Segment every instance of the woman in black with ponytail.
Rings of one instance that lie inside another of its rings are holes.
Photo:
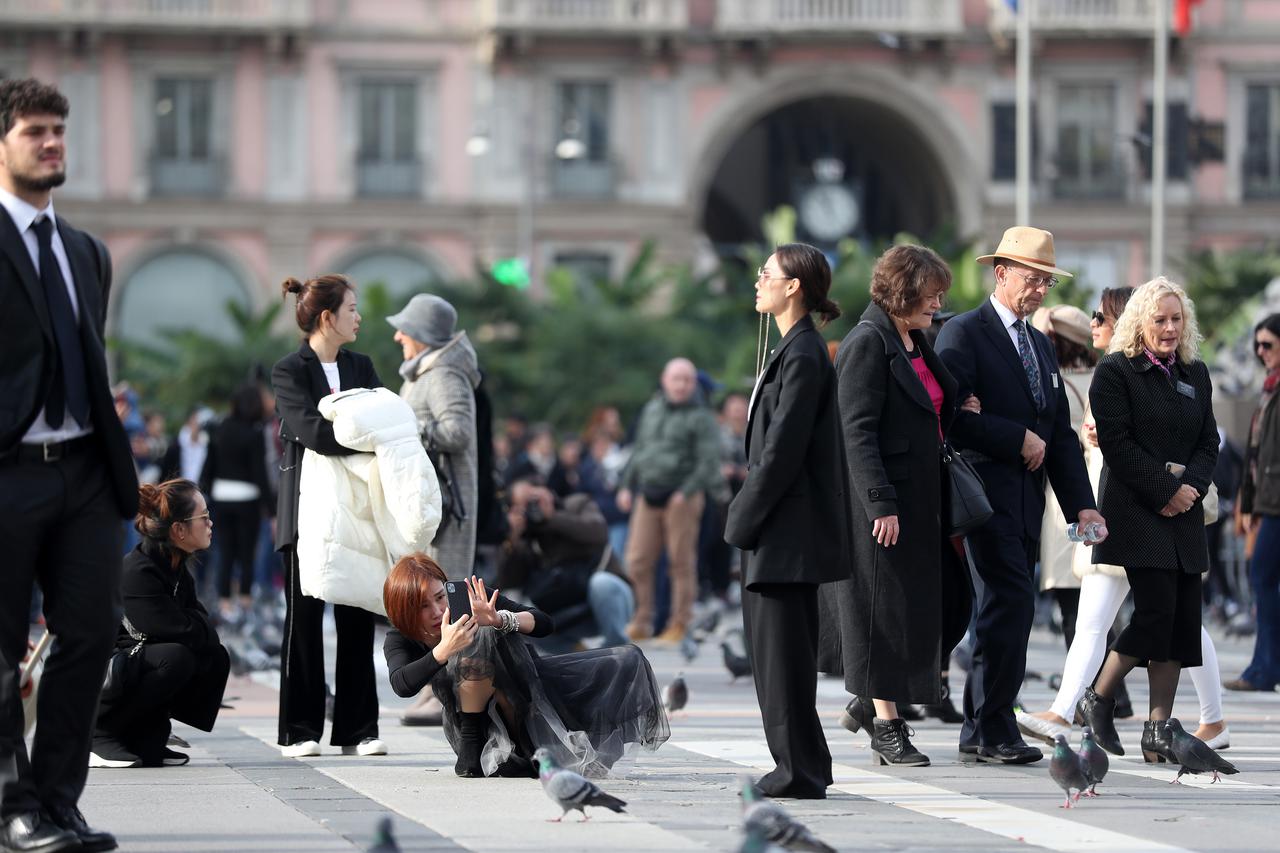
[[[839,316],[839,307],[828,298],[832,273],[822,252],[803,243],[780,245],[759,272],[755,287],[757,313],[772,316],[782,337],[763,366],[750,401],[746,439],[749,473],[728,511],[725,540],[744,551],[742,572],[744,625],[767,742],[777,766],[757,782],[766,796],[821,799],[832,782],[831,759],[816,710],[818,619],[818,585],[849,577],[849,502],[836,399],[836,379],[823,338],[810,315],[817,312],[824,323]]]
[[[134,525],[142,540],[124,559],[120,584],[124,611],[115,653],[128,655],[121,682],[105,690],[101,697],[89,762],[91,767],[124,768],[142,766],[155,767],[187,764],[188,756],[167,747],[172,718],[205,731],[211,731],[219,711],[230,667],[229,657],[197,596],[189,565],[195,553],[209,548],[213,526],[204,497],[192,481],[178,479],[140,487],[139,508]]]

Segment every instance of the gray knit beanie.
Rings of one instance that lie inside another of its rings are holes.
[[[429,294],[416,294],[408,303],[402,311],[387,318],[387,322],[413,339],[430,347],[442,347],[452,339],[457,321],[457,313],[453,306],[447,301],[437,296]]]

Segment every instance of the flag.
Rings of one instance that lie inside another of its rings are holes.
[[[1175,30],[1179,36],[1186,36],[1189,32],[1191,28],[1191,16],[1193,7],[1198,6],[1203,0],[1175,0],[1174,19],[1174,26]]]

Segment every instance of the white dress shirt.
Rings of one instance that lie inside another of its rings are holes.
[[[1014,324],[1021,319],[1026,323],[1025,319],[1019,317],[1011,310],[997,299],[994,294],[989,298],[1002,322],[1013,344],[1016,353],[1021,354],[1018,331]],[[1026,333],[1028,345],[1033,362],[1039,371],[1039,362],[1035,347],[1031,340],[1029,323],[1027,323],[1028,329]]]
[[[60,269],[77,322],[81,317],[71,269],[64,245],[60,235],[52,201],[42,211],[0,187],[0,203],[8,214],[21,236],[37,275],[40,269],[39,244],[33,225],[37,220],[48,216],[54,224],[51,242],[52,251]],[[56,430],[49,427],[42,408],[21,441],[36,444],[62,441],[88,434],[92,431],[91,426],[79,427],[68,411],[64,417],[63,426]]]

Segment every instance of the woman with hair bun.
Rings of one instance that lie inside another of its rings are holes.
[[[332,424],[317,410],[320,399],[344,389],[383,387],[369,357],[343,349],[356,339],[360,323],[354,284],[344,276],[330,273],[304,282],[289,277],[282,285],[282,296],[296,296],[296,321],[304,337],[298,349],[278,361],[271,372],[283,446],[277,513],[276,549],[282,554],[286,593],[285,640],[282,650],[278,740],[284,757],[318,756],[326,716],[323,624],[325,601],[304,595],[299,588],[297,554],[301,465],[304,450],[335,457],[356,453],[336,440]],[[334,605],[337,645],[331,743],[347,755],[385,755],[387,749],[378,736],[378,704],[373,656],[374,615],[355,606]]]
[[[167,747],[173,719],[210,732],[217,718],[230,667],[229,657],[195,591],[195,583],[189,569],[194,554],[210,547],[213,525],[204,497],[192,481],[178,479],[140,487],[139,508],[134,525],[142,540],[123,560],[121,583],[124,613],[116,644],[117,653],[129,654],[124,688],[106,691],[100,701],[89,761],[91,767],[118,768],[186,765],[189,756]]]

